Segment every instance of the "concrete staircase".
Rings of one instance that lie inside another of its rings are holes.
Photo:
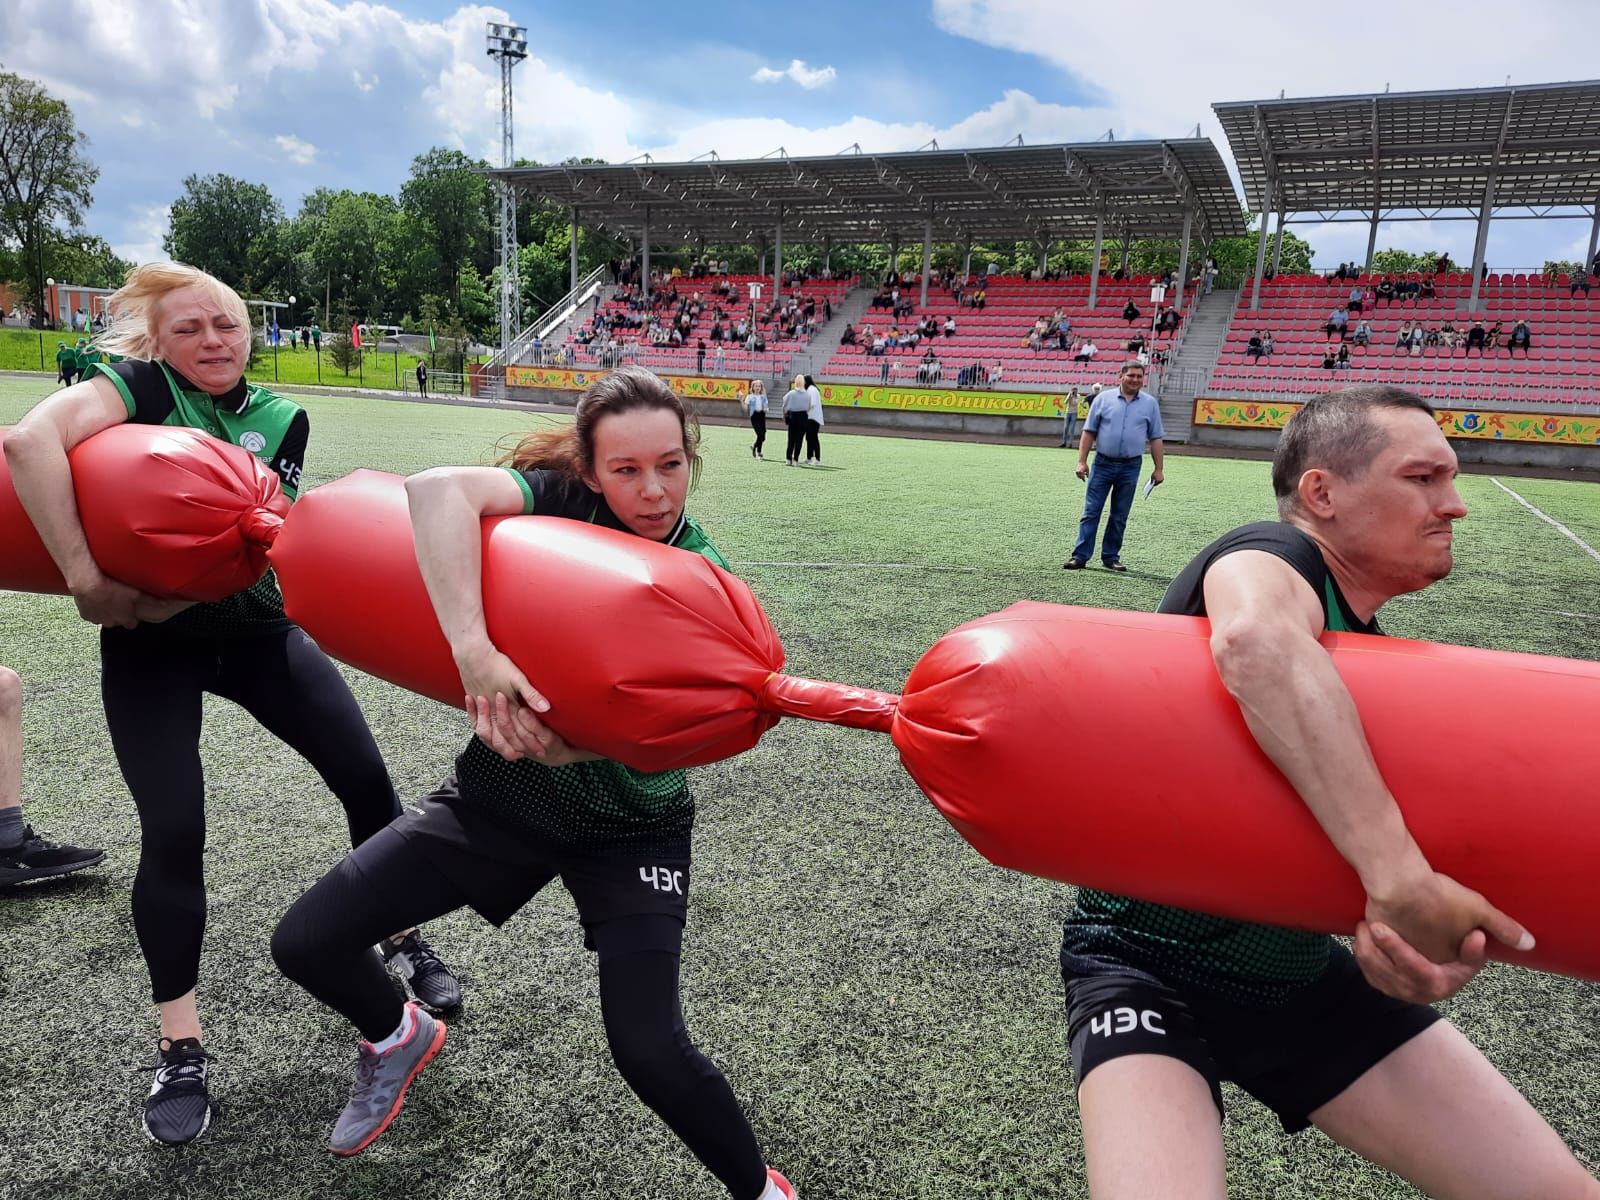
[[[838,349],[846,325],[854,325],[858,330],[875,291],[870,286],[858,286],[845,294],[833,308],[833,318],[819,329],[807,346],[796,357],[794,370],[820,377],[826,364]]]
[[[1163,422],[1169,442],[1187,442],[1191,433],[1194,397],[1205,392],[1238,307],[1239,291],[1218,289],[1194,302],[1176,353],[1162,375],[1159,396]]]

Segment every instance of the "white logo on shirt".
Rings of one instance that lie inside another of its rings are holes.
[[[254,454],[259,454],[266,447],[266,439],[262,433],[252,430],[242,434],[239,440],[241,446]]]

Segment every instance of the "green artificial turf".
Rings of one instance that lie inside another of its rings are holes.
[[[103,869],[0,899],[0,1146],[0,1197],[179,1197],[718,1197],[718,1185],[617,1079],[604,1044],[593,969],[564,890],[552,887],[498,932],[467,912],[433,923],[432,941],[464,977],[467,999],[444,1050],[383,1140],[354,1161],[333,1161],[324,1148],[354,1061],[352,1031],[276,974],[267,947],[276,917],[347,848],[343,814],[310,768],[229,704],[208,700],[203,748],[208,783],[210,920],[200,987],[221,1121],[203,1142],[178,1153],[152,1147],[137,1124],[155,1037],[147,983],[128,913],[139,830],[109,747],[98,701],[95,638],[65,598],[0,595],[0,655],[27,683],[25,788],[31,820],[55,836],[110,848]],[[724,1067],[772,1162],[816,1200],[970,1200],[1085,1195],[1081,1138],[1066,1058],[1057,952],[1070,889],[988,867],[918,793],[883,736],[786,721],[745,756],[692,773],[700,808],[683,984],[685,1016],[701,1048]],[[706,429],[706,473],[691,507],[767,606],[795,673],[897,690],[920,653],[953,625],[1024,598],[1149,610],[1189,555],[1231,525],[1272,515],[1266,464],[1172,456],[1166,486],[1135,506],[1125,553],[1129,574],[1062,571],[1084,495],[1068,451],[825,434],[826,470],[785,469],[779,437],[756,463],[742,428]],[[1480,474],[1461,480],[1472,514],[1458,531],[1455,575],[1384,614],[1391,633],[1552,654],[1600,657],[1600,564]],[[1493,965],[1447,1010],[1595,1170],[1600,1160],[1600,986]],[[548,416],[346,397],[307,398],[314,433],[305,484],[314,487],[361,465],[403,472],[442,462],[484,462],[492,443]],[[1266,1111],[1232,1090],[1225,1134],[1235,1197],[1412,1197],[1418,1193],[1311,1132],[1289,1140]],[[464,717],[382,682],[347,671],[403,795],[414,798],[438,782],[467,736]],[[1075,757],[1094,753],[1095,702],[1063,684],[1060,702],[1027,716],[1060,751],[1066,787]],[[1591,545],[1600,541],[1600,495],[1587,483],[1503,480]],[[0,380],[0,424],[14,420],[49,389],[44,382]],[[1494,714],[1461,713],[1462,736]]]

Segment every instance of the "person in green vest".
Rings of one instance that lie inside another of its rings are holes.
[[[80,381],[85,378],[88,364],[85,357],[88,349],[87,339],[81,337],[76,340],[73,349],[74,362],[77,376]]]
[[[310,331],[310,335],[315,351],[320,353],[320,346],[322,338],[322,332],[319,325],[313,323]]]
[[[76,378],[78,373],[77,357],[74,351],[66,345],[65,341],[58,341],[58,347],[55,357],[58,369],[58,382],[66,386],[70,386]]]
[[[122,422],[194,428],[251,451],[275,472],[287,497],[297,497],[309,433],[308,416],[296,403],[243,379],[252,333],[244,303],[233,290],[206,273],[180,263],[150,263],[135,268],[112,298],[113,324],[101,342],[127,361],[90,366],[88,377],[46,399],[24,416],[3,444],[15,489],[86,620],[100,626],[101,692],[112,744],[141,822],[140,858],[132,896],[134,924],[161,1024],[152,1089],[142,1108],[145,1131],[160,1145],[184,1145],[206,1132],[212,1112],[197,993],[206,907],[204,877],[206,787],[199,751],[205,692],[238,704],[315,768],[344,809],[353,846],[375,834],[403,811],[383,760],[350,690],[327,656],[286,615],[275,576],[269,569],[254,586],[215,602],[191,603],[147,595],[105,574],[92,557],[79,518],[66,453],[83,440]],[[460,1004],[460,988],[414,927],[379,939],[384,968],[421,1002],[443,1010]],[[283,824],[276,841],[288,851],[296,845],[294,825]],[[269,810],[262,819],[285,824],[283,814]]]
[[[1061,963],[1092,1200],[1153,1197],[1220,1200],[1227,1195],[1221,1082],[1227,1079],[1270,1109],[1288,1134],[1312,1127],[1433,1196],[1595,1198],[1600,1188],[1552,1128],[1474,1046],[1430,1006],[1461,990],[1485,963],[1488,939],[1526,951],[1534,939],[1516,920],[1430,865],[1381,775],[1351,695],[1320,640],[1325,630],[1378,635],[1377,612],[1391,598],[1424,590],[1452,570],[1452,527],[1467,511],[1456,488],[1457,458],[1424,400],[1399,388],[1368,384],[1317,396],[1288,421],[1274,456],[1272,478],[1280,520],[1236,527],[1204,549],[1172,580],[1158,611],[1208,617],[1214,667],[1261,750],[1280,770],[1366,890],[1366,910],[1350,951],[1330,936],[1219,917],[1084,888],[1065,924]],[[1130,777],[1155,730],[1122,713],[1084,753],[1124,756]]]
[[[87,379],[93,367],[97,364],[105,361],[105,355],[94,343],[80,339],[78,356],[80,364],[80,378]]]

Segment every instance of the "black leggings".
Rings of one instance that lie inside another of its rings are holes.
[[[345,808],[353,844],[360,844],[400,813],[400,805],[375,742],[347,685],[326,655],[297,626],[260,636],[221,640],[167,634],[156,626],[101,630],[102,696],[114,751],[141,820],[141,854],[132,893],[134,924],[157,1004],[176,999],[195,988],[207,909],[202,863],[205,843],[204,785],[199,748],[204,692],[236,702],[313,766]]]
[[[820,437],[821,423],[807,418],[805,425],[805,435],[808,459],[821,463]]]
[[[785,411],[784,415],[787,431],[786,459],[794,463],[800,459],[805,435],[806,417],[805,412],[793,411]]]
[[[757,454],[761,453],[766,436],[766,412],[757,412],[750,414],[750,422],[755,435],[754,449]]]
[[[661,913],[619,917],[587,928],[598,956],[603,1021],[613,1060],[626,1082],[738,1200],[755,1200],[766,1187],[766,1167],[756,1139],[723,1074],[693,1046],[685,1027],[678,996],[682,921]],[[274,931],[271,954],[284,974],[351,1021],[370,1042],[389,1036],[398,1026],[404,1011],[372,945],[394,930],[416,925],[466,906],[469,898],[432,862],[426,851],[393,829],[386,829],[346,857],[293,905]]]

